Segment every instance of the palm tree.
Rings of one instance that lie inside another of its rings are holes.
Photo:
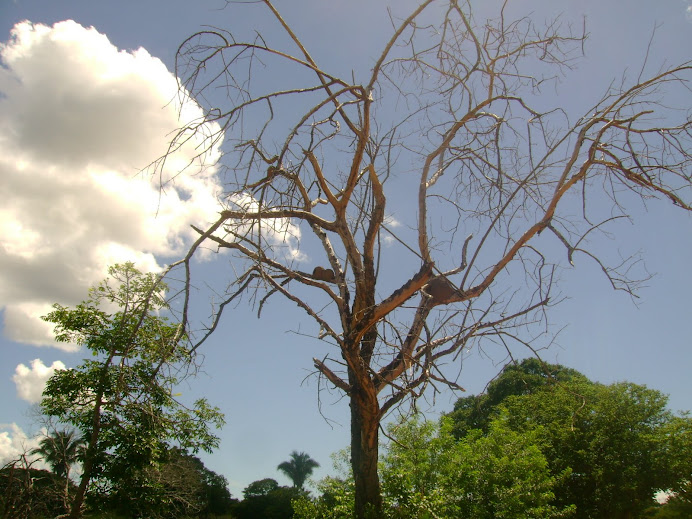
[[[301,490],[306,480],[312,473],[314,469],[320,466],[318,462],[311,458],[307,453],[294,451],[290,455],[291,459],[289,461],[285,461],[278,465],[277,470],[281,471],[293,481],[293,486]]]
[[[53,472],[60,477],[69,478],[70,469],[77,461],[84,446],[84,440],[76,435],[76,431],[67,429],[60,431],[56,431],[50,435],[46,435],[39,443],[39,447],[33,450],[31,454],[39,454],[45,462],[49,464]]]
[[[39,447],[32,450],[32,454],[39,454],[44,461],[50,465],[53,472],[59,477],[64,478],[63,503],[65,510],[69,510],[70,472],[71,466],[77,462],[84,450],[85,440],[77,435],[76,431],[64,429],[45,436],[39,443]]]

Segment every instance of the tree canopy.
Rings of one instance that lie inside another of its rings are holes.
[[[70,490],[73,485],[70,479],[70,474],[72,466],[76,464],[84,456],[84,439],[78,435],[75,430],[65,429],[52,432],[40,440],[38,448],[32,450],[31,454],[38,455],[47,463],[51,466],[53,473],[64,481],[63,500],[63,505],[65,510],[69,510]]]
[[[305,496],[306,492],[300,488],[279,486],[278,482],[270,477],[250,483],[243,491],[244,499],[233,507],[233,515],[239,519],[252,519],[260,517],[270,519],[290,519],[294,516],[293,501]]]
[[[457,437],[463,437],[469,430],[476,429],[487,431],[490,422],[497,412],[499,404],[511,396],[517,396],[531,394],[545,387],[563,381],[577,380],[587,381],[586,377],[575,370],[559,365],[542,363],[539,359],[531,357],[517,363],[509,363],[496,378],[488,384],[487,390],[483,393],[460,398],[455,402],[453,411],[449,414],[453,420],[454,432]]]
[[[83,448],[84,440],[73,430],[63,429],[47,435],[39,441],[39,447],[33,450],[31,454],[38,454],[44,461],[50,465],[52,470],[58,477],[69,478],[71,466],[77,462]]]
[[[553,503],[559,506],[576,505],[577,516],[588,518],[621,518],[636,517],[653,504],[654,494],[660,490],[674,490],[682,488],[692,475],[692,420],[685,415],[676,416],[667,409],[667,396],[641,385],[625,382],[606,385],[593,382],[577,372],[558,365],[542,365],[537,359],[529,359],[505,369],[484,395],[459,399],[450,415],[455,435],[460,438],[479,433],[487,434],[498,419],[517,434],[533,434],[554,476],[570,470],[570,476],[557,481]]]
[[[449,518],[553,518],[569,516],[574,506],[559,507],[552,504],[555,498],[554,489],[559,480],[569,476],[569,470],[557,476],[552,475],[548,463],[539,446],[540,441],[536,433],[519,433],[507,427],[503,420],[495,420],[486,435],[477,430],[458,441],[452,433],[451,420],[445,419],[439,423],[422,420],[417,416],[389,426],[389,442],[380,464],[385,517],[395,519],[444,517]],[[305,498],[295,504],[296,516],[302,519],[346,519],[352,517],[354,504],[354,488],[350,470],[346,469],[344,479],[329,477],[317,484],[322,494],[312,501]]]
[[[219,427],[223,424],[223,415],[202,398],[188,407],[173,397],[176,386],[194,365],[188,339],[181,325],[171,323],[164,314],[168,307],[164,296],[166,287],[158,275],[140,273],[131,262],[109,268],[109,278],[91,289],[87,300],[72,308],[57,305],[44,319],[56,325],[55,332],[57,341],[75,343],[86,348],[92,356],[74,369],[56,371],[47,383],[40,407],[45,414],[77,429],[85,440],[84,462],[79,487],[71,504],[71,517],[80,518],[87,490],[91,495],[107,493],[114,487],[134,483],[132,491],[142,492],[142,471],[165,454],[173,442],[184,448],[209,450],[218,445],[218,438],[210,431],[210,424]]]
[[[208,469],[200,459],[182,449],[175,447],[169,450],[154,463],[138,473],[136,480],[118,481],[113,483],[107,495],[99,496],[98,509],[105,513],[116,513],[124,517],[143,517],[155,519],[170,519],[219,516],[229,514],[237,502],[230,494],[226,478]]]

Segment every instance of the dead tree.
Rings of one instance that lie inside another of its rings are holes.
[[[403,401],[445,384],[460,390],[453,368],[464,349],[492,341],[511,352],[512,344],[533,348],[532,341],[546,331],[546,314],[559,269],[580,255],[596,262],[614,288],[632,292],[638,280],[628,275],[629,262],[612,265],[589,248],[588,236],[626,217],[632,199],[656,197],[690,211],[690,115],[660,102],[670,90],[687,88],[692,66],[688,63],[662,70],[653,77],[612,85],[587,113],[576,117],[557,107],[546,108],[539,97],[542,90],[580,58],[586,33],[556,24],[538,27],[528,18],[506,20],[503,7],[494,22],[476,23],[467,1],[425,1],[409,16],[393,25],[392,34],[363,82],[339,78],[316,61],[269,0],[262,3],[291,45],[271,44],[276,30],[242,42],[230,31],[212,28],[193,35],[178,48],[177,75],[183,79],[181,93],[208,104],[205,119],[184,127],[170,144],[173,151],[194,132],[207,131],[209,147],[224,141],[226,205],[213,225],[202,230],[186,258],[174,266],[184,271],[188,287],[194,283],[193,257],[202,246],[227,251],[230,287],[207,330],[211,335],[229,302],[251,295],[261,311],[268,298],[280,297],[297,304],[314,323],[328,351],[313,364],[325,381],[348,395],[351,412],[351,457],[356,497],[356,517],[363,518],[370,507],[379,515],[382,505],[377,469],[379,424],[386,414]],[[303,267],[285,247],[297,233],[321,247],[320,255],[310,254],[314,270]]]

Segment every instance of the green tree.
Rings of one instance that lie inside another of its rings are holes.
[[[274,519],[290,519],[294,517],[293,502],[306,496],[306,492],[296,487],[287,487],[279,486],[275,479],[267,478],[253,482],[243,490],[244,499],[233,508],[233,514],[239,519],[253,519],[257,518]]]
[[[655,505],[649,509],[642,516],[643,519],[689,519],[692,515],[692,480],[690,480],[676,493],[669,496],[665,503]]]
[[[343,479],[331,477],[326,477],[318,482],[317,485],[319,496],[313,499],[307,496],[298,499],[293,502],[294,517],[298,519],[352,519],[354,512],[354,491],[353,478]]]
[[[202,230],[181,267],[189,291],[199,286],[193,256],[211,246],[228,251],[227,278],[215,280],[214,287],[227,287],[208,330],[214,330],[229,302],[252,301],[266,318],[272,298],[280,297],[298,307],[312,323],[314,337],[333,349],[312,362],[324,381],[349,398],[351,451],[357,518],[362,519],[370,506],[377,516],[382,506],[378,468],[380,423],[395,406],[440,383],[458,389],[449,361],[480,341],[523,349],[544,333],[551,300],[560,277],[554,274],[579,256],[596,264],[612,287],[630,292],[637,288],[636,255],[628,261],[587,237],[627,219],[644,198],[657,197],[685,211],[692,211],[692,123],[686,86],[692,72],[690,62],[603,81],[603,93],[574,111],[552,92],[585,48],[586,28],[556,20],[538,24],[530,13],[513,11],[521,2],[484,2],[492,12],[475,18],[470,0],[423,0],[406,13],[391,16],[392,26],[380,31],[382,47],[350,55],[355,70],[342,77],[337,63],[319,63],[271,0],[251,3],[265,10],[246,40],[246,27],[205,28],[180,44],[177,58],[183,96],[194,96],[207,106],[203,120],[194,120],[174,134],[169,149],[174,150],[198,133],[213,154],[223,139],[224,207],[215,221]],[[296,260],[296,248],[313,243],[311,270]],[[598,81],[581,75],[569,76],[565,81]]]
[[[440,424],[410,420],[390,430],[393,439],[384,457],[381,471],[384,493],[389,517],[396,518],[472,517],[477,519],[512,518],[545,518],[562,517],[569,514],[570,507],[560,509],[550,504],[554,498],[553,489],[559,479],[567,476],[568,472],[555,476],[551,475],[547,462],[537,444],[538,439],[536,433],[520,434],[508,428],[504,416],[491,421],[488,434],[475,430],[459,441],[451,433],[451,423],[446,419]]]
[[[237,500],[232,497],[228,487],[228,482],[225,477],[211,470],[204,466],[200,459],[187,453],[188,458],[192,459],[197,470],[201,477],[204,496],[204,501],[205,505],[200,513],[203,517],[224,515],[228,514]]]
[[[354,482],[349,463],[349,452],[347,448],[332,454],[333,469],[339,475],[338,477],[328,476],[317,482],[318,497],[313,498],[305,496],[293,502],[295,517],[299,519],[351,519],[354,514]]]
[[[320,466],[318,462],[313,459],[305,452],[292,451],[290,455],[290,460],[281,462],[276,469],[281,471],[293,482],[293,486],[299,489],[303,489],[306,479],[313,473],[314,469]]]
[[[279,486],[278,482],[272,478],[264,478],[264,479],[255,481],[249,484],[243,491],[243,495],[245,499],[264,496],[268,494],[272,491],[277,489]]]
[[[99,503],[100,509],[129,517],[139,516],[160,519],[176,519],[182,517],[206,517],[229,514],[235,502],[228,491],[226,478],[205,467],[199,458],[175,446],[157,461],[139,474],[140,479],[136,482],[113,483],[107,495],[103,496]]]
[[[486,436],[477,429],[459,441],[453,436],[451,420],[445,419],[440,423],[421,421],[416,417],[389,427],[390,442],[380,464],[384,506],[383,513],[389,519],[476,518],[480,519],[553,518],[570,516],[573,507],[558,508],[550,503],[554,498],[553,490],[559,479],[568,477],[569,471],[557,476],[551,475],[547,461],[537,445],[538,438],[535,433],[521,434],[508,428],[504,416],[493,420]],[[348,476],[342,479],[328,477],[317,484],[322,495],[312,500],[305,498],[294,503],[297,518],[304,519],[347,519],[353,517],[354,505],[353,477]],[[337,469],[343,471],[344,455]]]
[[[109,268],[109,278],[90,290],[88,299],[71,309],[57,304],[44,320],[55,324],[56,340],[85,346],[93,356],[75,368],[57,371],[47,383],[41,404],[44,413],[76,428],[85,440],[84,464],[79,486],[71,503],[70,517],[77,518],[82,515],[87,491],[94,497],[108,493],[113,485],[135,484],[132,492],[140,492],[143,470],[164,455],[172,441],[184,448],[209,450],[218,445],[218,438],[211,433],[210,424],[221,427],[224,417],[204,399],[197,400],[190,409],[174,399],[173,391],[193,361],[188,339],[181,326],[171,323],[165,315],[168,305],[164,297],[166,287],[160,276],[140,273],[131,262]]]
[[[504,384],[502,380],[506,375],[509,380],[521,379],[537,381],[532,375],[537,365],[532,359],[506,370],[498,379],[497,387],[514,388],[502,393],[503,397],[479,397],[481,402],[492,400],[495,404],[481,407],[480,420],[493,423],[497,416],[504,416],[508,427],[521,434],[534,434],[554,476],[570,470],[570,476],[556,482],[554,503],[558,508],[574,504],[579,518],[625,518],[636,517],[652,504],[655,491],[680,488],[692,473],[691,420],[683,416],[674,416],[666,409],[667,397],[644,386],[628,383],[605,385],[592,382],[582,375],[572,372],[561,380],[547,377],[526,392],[523,385]],[[479,414],[468,415],[463,404],[451,412],[455,433],[463,438],[469,434],[469,427],[478,423]],[[552,372],[565,372],[560,366],[548,366]],[[520,375],[525,367],[528,377]],[[491,386],[488,391],[489,395],[496,390]],[[470,423],[462,423],[470,416]]]
[[[485,393],[460,398],[455,402],[453,411],[449,413],[454,424],[453,432],[458,437],[464,437],[470,430],[479,429],[487,432],[490,423],[497,413],[499,405],[510,396],[531,394],[543,387],[563,381],[576,379],[587,381],[586,377],[575,370],[559,365],[545,363],[534,357],[523,360],[520,364],[508,364],[502,371],[500,375],[490,382]]]
[[[674,417],[666,410],[667,398],[659,392],[642,386],[629,383],[619,383],[607,386],[593,383],[571,384],[567,383],[532,395],[509,398],[504,405],[511,417],[512,425],[519,431],[541,426],[546,446],[544,450],[554,471],[570,467],[573,475],[556,491],[559,502],[575,503],[580,517],[599,518],[634,518],[652,504],[655,492],[673,487],[692,474],[692,451],[689,445],[684,448],[684,452],[673,452],[673,446],[680,443],[680,429],[673,434],[669,426]],[[687,455],[687,468],[671,461],[679,455]],[[688,432],[692,423],[687,423]]]

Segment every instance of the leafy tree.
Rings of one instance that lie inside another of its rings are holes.
[[[553,490],[559,479],[569,476],[569,470],[557,477],[551,475],[546,459],[537,445],[538,437],[535,433],[521,434],[508,428],[502,416],[492,421],[489,434],[485,435],[476,430],[459,441],[453,436],[451,420],[445,419],[439,424],[414,418],[391,427],[388,434],[392,439],[383,457],[380,468],[382,483],[385,517],[393,519],[445,517],[443,518],[553,518],[570,516],[573,507],[558,508],[550,503],[555,498]],[[313,500],[304,499],[295,503],[296,517],[303,519],[345,519],[353,516],[353,478],[346,479],[326,478],[317,485],[323,495]]]
[[[142,492],[143,471],[167,452],[170,442],[177,442],[183,448],[210,450],[218,444],[218,438],[211,433],[209,423],[219,427],[224,423],[221,413],[202,399],[195,402],[191,410],[173,398],[173,390],[193,361],[188,339],[181,326],[173,324],[161,313],[169,309],[164,297],[166,287],[159,276],[139,272],[130,262],[109,268],[109,278],[90,290],[88,299],[72,309],[58,305],[43,319],[55,324],[56,340],[84,345],[93,356],[74,369],[57,371],[47,383],[41,406],[44,413],[78,429],[85,440],[86,446],[80,483],[71,504],[70,518],[81,517],[87,490],[94,496],[107,494],[115,484],[120,487],[132,482],[132,493]]]
[[[482,407],[485,416],[481,420],[493,423],[497,416],[504,416],[508,427],[520,434],[533,433],[554,475],[571,471],[570,477],[557,481],[553,504],[562,507],[574,504],[579,518],[623,518],[636,517],[653,504],[654,493],[658,490],[680,488],[692,473],[692,419],[674,416],[666,410],[667,398],[659,392],[632,383],[619,383],[606,386],[592,382],[581,375],[572,372],[559,383],[551,383],[548,378],[526,393],[521,386],[502,383],[505,374],[511,380],[516,379],[523,368],[527,369],[529,381],[535,366],[535,361],[527,361],[505,372],[499,378],[497,387],[514,387],[492,406]],[[475,415],[468,424],[455,423],[454,432],[469,436],[468,428],[479,420]],[[450,417],[459,423],[470,416],[456,409]],[[552,366],[553,371],[560,372],[562,367]]]
[[[678,493],[671,495],[665,503],[655,505],[649,509],[642,515],[643,519],[687,519],[692,517],[692,481],[688,481]]]
[[[99,500],[100,510],[115,512],[128,517],[134,516],[167,519],[176,519],[182,517],[206,517],[229,514],[235,502],[228,491],[226,478],[208,469],[199,458],[178,448],[172,448],[158,462],[141,472],[139,481],[122,484],[116,482],[111,485],[109,493]]]
[[[237,499],[232,498],[228,486],[228,482],[225,477],[205,467],[199,458],[192,456],[188,454],[187,456],[193,459],[195,465],[201,477],[203,486],[205,506],[200,514],[204,517],[225,515],[229,513]]]
[[[511,363],[504,368],[499,376],[490,383],[484,393],[460,398],[455,402],[453,411],[448,415],[452,418],[454,435],[459,438],[465,436],[470,430],[479,429],[487,432],[490,422],[497,414],[499,405],[509,397],[521,395],[531,394],[542,388],[562,381],[577,380],[588,381],[584,375],[570,368],[555,364],[547,364],[534,357],[522,360],[519,364]]]
[[[266,478],[264,479],[255,481],[249,484],[243,491],[243,495],[245,499],[264,496],[270,493],[270,492],[280,487],[277,481],[271,478]]]
[[[233,514],[239,519],[252,519],[261,517],[268,519],[289,519],[294,517],[293,501],[305,496],[306,492],[296,487],[281,487],[275,479],[267,478],[250,483],[243,491],[244,499],[233,508]]]
[[[315,468],[319,467],[319,463],[314,460],[306,452],[300,452],[294,451],[290,454],[291,460],[282,462],[278,465],[277,469],[283,472],[293,482],[293,486],[299,489],[303,488],[306,480],[312,473]]]
[[[354,512],[354,482],[349,463],[349,453],[347,448],[332,454],[333,467],[340,477],[327,476],[316,483],[319,495],[315,498],[304,496],[293,503],[295,518],[300,519],[352,519]]]
[[[545,518],[562,517],[570,513],[569,506],[561,509],[549,504],[554,498],[553,489],[558,479],[566,477],[567,473],[555,477],[551,475],[545,458],[537,445],[537,437],[534,433],[520,434],[507,428],[503,417],[494,420],[487,435],[474,431],[458,442],[451,433],[451,426],[446,420],[439,426],[431,422],[407,421],[392,430],[393,441],[383,459],[382,482],[390,518],[427,517],[471,517],[480,519],[503,518]]]
[[[320,494],[317,498],[313,499],[305,496],[293,502],[294,517],[298,519],[350,519],[353,517],[354,505],[354,491],[353,478],[343,479],[330,477],[326,477],[317,483],[317,487]]]
[[[312,360],[323,382],[341,390],[350,401],[351,449],[356,517],[363,518],[369,507],[379,516],[383,505],[377,468],[380,422],[393,407],[441,383],[459,389],[450,360],[478,342],[496,343],[507,349],[524,348],[545,333],[551,294],[560,278],[554,273],[579,257],[595,262],[612,287],[632,293],[637,288],[636,257],[625,259],[585,239],[626,219],[643,198],[658,197],[688,212],[691,208],[691,124],[686,87],[692,68],[689,63],[615,80],[603,78],[605,93],[580,113],[570,113],[550,91],[571,70],[587,36],[556,20],[539,27],[531,15],[513,17],[505,3],[493,4],[495,18],[475,19],[469,0],[424,0],[406,17],[392,17],[391,37],[374,53],[357,52],[363,66],[345,79],[317,61],[270,0],[258,3],[277,26],[257,27],[249,41],[232,29],[205,29],[189,37],[179,48],[177,63],[184,94],[210,101],[203,119],[192,121],[173,136],[172,151],[198,131],[213,152],[225,137],[223,158],[227,191],[218,220],[203,230],[181,265],[189,292],[199,285],[193,257],[211,245],[229,252],[228,279],[216,279],[214,286],[227,288],[207,329],[213,333],[225,308],[244,297],[256,303],[261,316],[276,295],[297,305],[314,324],[314,336],[333,348],[332,353]],[[299,244],[312,243],[321,248],[308,271],[297,261]]]

